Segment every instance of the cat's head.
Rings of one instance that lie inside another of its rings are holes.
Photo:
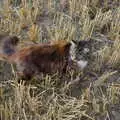
[[[76,62],[79,68],[80,67],[82,69],[83,69],[88,65],[88,61],[90,56],[91,50],[91,41],[90,40],[86,40],[78,41],[72,40],[71,43],[69,54],[70,54],[70,58],[71,60]]]

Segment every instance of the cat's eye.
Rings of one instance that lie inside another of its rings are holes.
[[[82,52],[87,53],[90,51],[89,48],[84,48],[84,51]]]

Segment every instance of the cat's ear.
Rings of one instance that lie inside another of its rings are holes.
[[[82,40],[78,41],[76,40],[72,40],[71,43],[73,45],[78,45],[82,46],[86,44],[90,43],[90,40]]]
[[[75,48],[79,43],[79,41],[73,40],[71,40],[70,43],[73,48]]]
[[[72,40],[71,42],[72,46],[73,44],[77,44],[79,42],[75,40]]]

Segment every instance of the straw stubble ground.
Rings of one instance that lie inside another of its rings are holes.
[[[68,41],[73,39],[78,40],[92,39],[93,43],[93,51],[95,56],[89,60],[89,64],[88,68],[84,71],[80,71],[78,72],[73,70],[69,71],[62,81],[57,75],[49,76],[47,75],[39,79],[40,80],[34,78],[29,85],[24,86],[24,83],[18,84],[16,78],[14,68],[12,65],[7,64],[4,62],[0,62],[0,116],[1,120],[119,120],[120,118],[119,111],[120,113],[120,4],[119,0],[70,0],[24,0],[1,0],[0,15],[0,32],[12,35],[18,35],[21,40],[19,47],[26,46],[30,44],[35,44],[41,42],[46,42],[49,40],[56,40],[67,39]]]

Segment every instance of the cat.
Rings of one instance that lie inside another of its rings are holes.
[[[87,45],[89,44],[89,41],[79,41],[71,40],[73,41],[59,40],[51,43],[41,44],[36,44],[32,46],[28,46],[19,50],[16,50],[15,47],[19,42],[19,38],[16,36],[8,36],[3,39],[3,43],[2,50],[3,48],[3,53],[0,54],[0,60],[3,60],[16,65],[16,68],[18,76],[22,79],[27,80],[31,79],[34,75],[42,73],[47,74],[52,74],[58,71],[58,73],[62,74],[66,73],[66,70],[69,63],[71,61],[75,62],[81,69],[83,69],[87,66],[88,62],[88,61],[83,59],[90,51]]]

